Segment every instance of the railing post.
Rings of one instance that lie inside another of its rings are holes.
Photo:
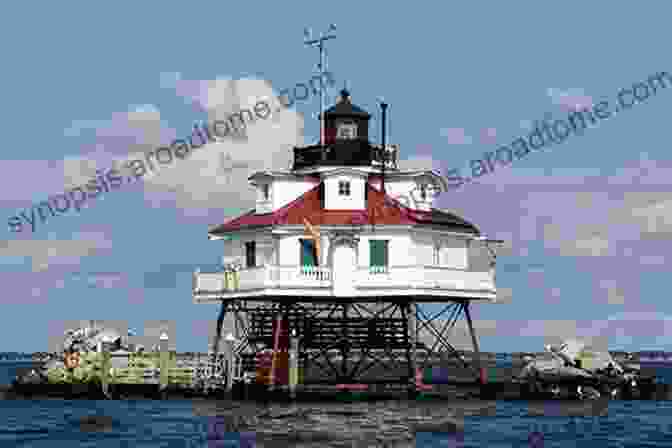
[[[290,395],[291,399],[296,399],[296,389],[298,381],[299,372],[298,355],[298,340],[295,329],[293,329],[290,338],[290,359],[289,366],[290,370],[289,374]]]
[[[101,382],[102,390],[104,394],[107,398],[110,398],[109,393],[109,378],[111,365],[110,358],[110,354],[108,351],[104,351],[98,355],[102,357],[102,367]]]
[[[164,331],[160,336],[160,342],[159,346],[160,350],[159,356],[160,382],[160,389],[161,391],[165,390],[168,384],[168,344],[168,336]]]

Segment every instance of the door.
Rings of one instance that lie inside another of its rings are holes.
[[[346,243],[339,243],[334,247],[332,261],[334,294],[338,296],[350,296],[355,294],[355,278],[354,273],[357,265],[355,249],[350,245]]]

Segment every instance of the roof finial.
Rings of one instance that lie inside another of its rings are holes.
[[[341,101],[345,101],[349,102],[351,101],[350,94],[348,87],[349,83],[347,80],[344,80],[344,86],[342,90],[340,91]]]

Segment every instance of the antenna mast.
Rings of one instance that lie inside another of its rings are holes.
[[[336,38],[335,32],[336,28],[335,24],[331,24],[326,35],[322,33],[318,39],[311,39],[311,30],[308,28],[304,29],[305,44],[313,47],[316,46],[319,48],[320,60],[318,67],[320,74],[320,113],[319,117],[320,121],[320,144],[323,148],[325,142],[324,129],[324,119],[323,115],[324,107],[324,89],[322,88],[323,78],[326,67],[324,55],[324,42],[327,40]]]

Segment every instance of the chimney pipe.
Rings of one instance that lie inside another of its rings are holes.
[[[382,154],[381,189],[382,193],[385,194],[385,179],[386,157],[386,112],[388,104],[382,101],[381,106],[382,118],[382,122],[381,126],[382,128],[381,132],[382,142]]]

